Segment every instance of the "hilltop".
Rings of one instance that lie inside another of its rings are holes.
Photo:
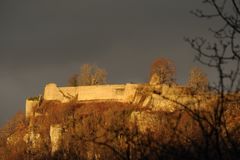
[[[35,159],[103,159],[115,157],[117,159],[142,159],[142,157],[146,157],[150,159],[166,158],[170,152],[176,152],[172,158],[180,154],[183,159],[191,159],[198,155],[193,150],[195,147],[189,139],[195,140],[201,144],[204,140],[201,136],[201,126],[199,126],[199,121],[194,119],[194,116],[208,116],[214,106],[217,102],[217,96],[214,92],[208,91],[195,92],[192,88],[182,86],[165,84],[159,85],[141,84],[101,85],[69,87],[59,87],[52,83],[47,85],[44,90],[43,96],[26,99],[26,110],[25,117],[21,117],[22,123],[17,125],[10,135],[7,138],[7,150],[11,156],[4,157],[12,159],[20,156],[22,160],[29,156]],[[239,135],[233,131],[240,124],[236,121],[239,117],[238,110],[234,109],[234,105],[231,104],[232,108],[231,113],[227,113],[230,127],[229,134]],[[185,155],[186,150],[192,154]],[[209,124],[202,124],[207,126]],[[195,113],[191,112],[198,111]]]
[[[219,92],[208,87],[208,81],[206,76],[201,70],[194,68],[191,72],[189,80],[186,85],[178,85],[175,81],[174,77],[175,73],[175,68],[169,60],[161,59],[153,63],[149,83],[106,84],[105,70],[96,68],[96,66],[84,65],[82,72],[78,75],[74,75],[70,80],[70,86],[59,87],[54,83],[50,83],[46,85],[43,92],[38,96],[26,99],[25,113],[19,113],[0,130],[0,160],[4,160],[27,159],[25,160],[60,159],[72,160],[83,159],[90,160],[95,159],[99,160],[112,159],[122,159],[126,160],[149,159],[189,160],[198,159],[213,159],[217,156],[224,155],[224,159],[231,157],[237,160],[240,143],[238,129],[240,125],[239,93],[225,92],[227,93]]]

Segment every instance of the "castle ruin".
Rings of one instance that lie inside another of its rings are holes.
[[[160,85],[152,84],[133,84],[129,83],[125,84],[103,85],[81,86],[73,87],[58,87],[55,83],[47,84],[44,90],[43,97],[39,98],[31,99],[26,99],[26,118],[30,119],[29,118],[41,115],[40,113],[35,113],[34,107],[39,106],[42,100],[47,101],[58,101],[62,103],[68,103],[73,101],[77,103],[102,102],[118,102],[125,103],[134,104],[140,107],[147,107],[152,109],[150,110],[160,111],[158,110],[170,111],[174,111],[179,105],[177,102],[184,104],[193,104],[195,105],[194,101],[199,101],[200,99],[204,99],[202,96],[198,95],[194,97],[191,94],[189,88],[176,85],[172,85],[164,84]],[[52,152],[57,151],[60,145],[60,140],[59,135],[61,135],[61,126],[60,128],[53,125],[51,128],[50,136],[52,144]],[[146,128],[145,122],[142,122],[142,113],[132,112],[133,119],[136,119],[139,123],[140,130],[144,131]]]

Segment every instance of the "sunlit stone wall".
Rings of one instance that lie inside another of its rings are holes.
[[[46,85],[43,98],[45,100],[55,100],[60,102],[65,103],[72,101],[85,102],[102,102],[111,101],[127,103],[132,103],[144,107],[150,107],[154,110],[160,110],[173,111],[179,106],[178,103],[189,105],[196,107],[192,104],[200,100],[198,99],[204,100],[203,96],[192,96],[191,89],[187,87],[176,85],[160,85],[138,84],[134,84],[126,83],[128,84],[110,85],[97,85],[89,86],[67,87],[58,87],[55,83],[51,83]],[[34,106],[38,105],[38,101],[30,100],[26,100],[26,117],[30,117],[33,116],[33,112]]]
[[[83,101],[96,101],[101,100],[105,101],[109,100],[109,101],[130,102],[132,101],[135,95],[137,88],[139,85],[138,84],[108,85],[97,85],[89,86],[69,87],[59,87],[58,88],[56,84],[51,83],[51,84],[46,85],[44,93],[44,99],[47,100],[57,100],[63,102],[68,102],[72,100]]]
[[[31,100],[27,99],[26,102],[25,110],[25,114],[26,118],[32,117],[34,113],[34,107],[38,106],[39,104],[39,100]]]

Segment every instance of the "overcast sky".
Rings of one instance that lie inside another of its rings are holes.
[[[93,63],[106,69],[108,73],[108,82],[113,83],[138,82],[144,82],[148,79],[149,69],[150,65],[155,58],[162,57],[166,57],[172,59],[175,63],[177,67],[177,78],[179,83],[185,83],[190,67],[198,64],[193,62],[194,56],[194,52],[190,47],[183,39],[185,37],[193,37],[199,35],[206,35],[209,25],[206,21],[198,19],[189,13],[190,10],[202,7],[201,0],[93,0],[0,0],[0,98],[1,102],[0,111],[0,125],[2,124],[19,110],[24,111],[26,97],[36,96],[43,93],[44,86],[50,82],[54,82],[61,86],[66,85],[69,76],[79,71],[80,66],[84,63]],[[208,74],[212,76],[211,71],[205,69]]]

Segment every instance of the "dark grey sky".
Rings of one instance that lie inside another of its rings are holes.
[[[108,79],[110,83],[137,82],[143,82],[147,80],[150,65],[153,60],[158,57],[167,57],[173,60],[177,67],[177,73],[178,82],[183,83],[185,82],[190,67],[194,65],[193,60],[194,51],[183,40],[183,36],[205,35],[208,28],[208,22],[197,19],[188,12],[201,6],[200,0],[198,2],[194,0],[20,0],[0,0],[0,98],[1,102],[0,113],[0,125],[4,122],[18,110],[24,110],[25,100],[27,97],[41,94],[46,83],[51,82],[55,82],[60,86],[65,85],[69,76],[74,73],[79,71],[79,67],[84,63],[94,63],[106,69],[109,75]]]

